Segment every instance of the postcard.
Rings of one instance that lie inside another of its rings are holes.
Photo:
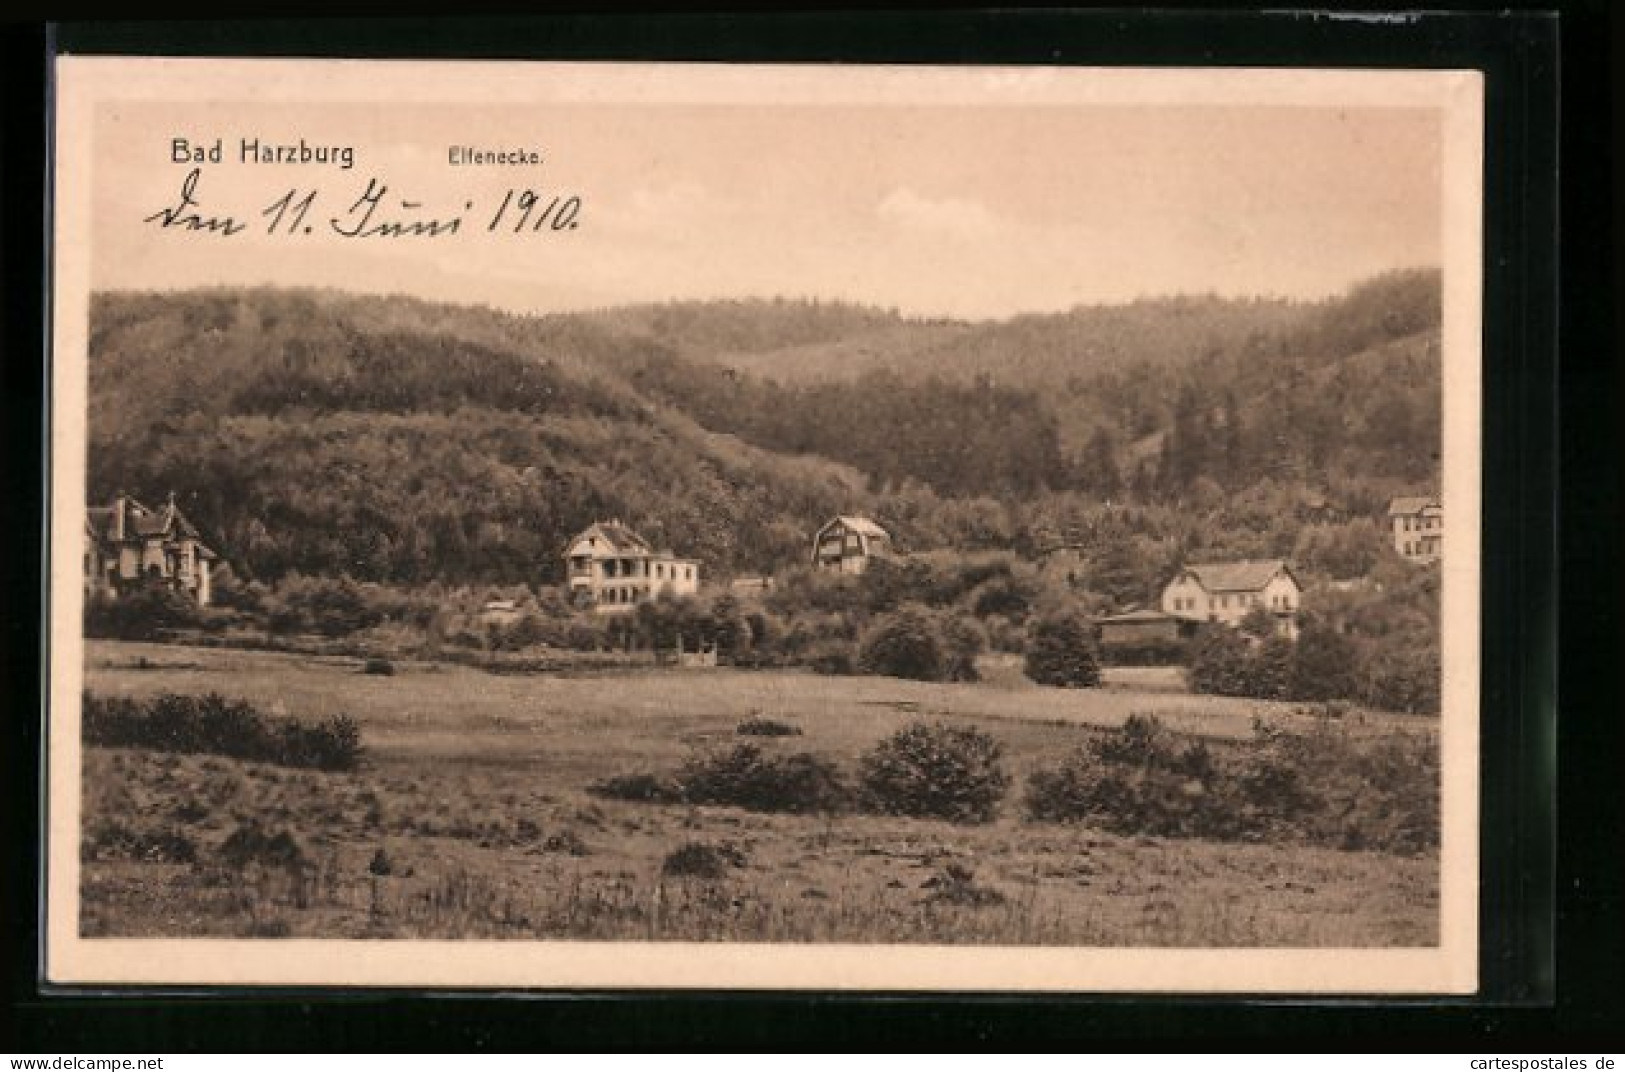
[[[60,985],[1463,995],[1476,989],[1482,80],[1472,71],[187,59],[64,55],[56,63],[52,284],[46,979]]]

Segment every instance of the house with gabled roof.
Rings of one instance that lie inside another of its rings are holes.
[[[86,543],[82,565],[87,593],[116,596],[142,584],[163,584],[185,594],[204,607],[212,601],[211,568],[219,556],[204,543],[195,527],[179,509],[172,492],[161,509],[149,508],[130,496],[119,494],[109,506],[88,507],[86,513]]]
[[[842,515],[832,519],[818,530],[813,540],[812,563],[816,569],[849,574],[862,574],[872,560],[878,557],[889,557],[892,553],[892,541],[889,533],[869,518],[860,516]]]
[[[1387,513],[1394,547],[1398,553],[1409,561],[1421,563],[1438,561],[1441,557],[1444,526],[1442,500],[1433,496],[1401,496],[1391,500]]]
[[[565,555],[568,587],[572,597],[590,603],[596,611],[604,613],[624,612],[665,592],[677,596],[693,594],[698,590],[700,569],[697,560],[679,557],[668,550],[658,550],[618,519],[593,523],[569,543]]]
[[[1296,617],[1301,603],[1302,585],[1285,560],[1272,559],[1185,565],[1164,588],[1161,599],[1162,612],[1188,622],[1216,622],[1236,626],[1256,608],[1262,608],[1272,616],[1281,635],[1296,637]]]

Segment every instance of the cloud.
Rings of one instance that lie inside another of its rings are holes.
[[[924,196],[908,188],[899,188],[890,192],[877,206],[876,213],[883,222],[918,232],[962,240],[976,240],[991,237],[1007,229],[1007,224],[980,202],[950,197],[936,198]]]

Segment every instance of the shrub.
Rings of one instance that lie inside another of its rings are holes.
[[[974,869],[956,862],[947,864],[942,871],[925,881],[922,888],[929,891],[925,902],[931,904],[945,904],[968,907],[985,907],[1004,903],[1005,897],[997,888],[976,884]]]
[[[859,665],[865,672],[915,680],[934,681],[943,679],[947,668],[943,644],[935,623],[926,611],[916,606],[905,606],[897,611],[881,616],[865,634],[859,649]]]
[[[395,666],[389,659],[380,657],[367,658],[363,665],[362,672],[367,675],[382,676],[393,676],[395,672]]]
[[[221,844],[219,854],[224,863],[240,869],[253,864],[268,867],[297,868],[306,862],[305,853],[295,838],[286,830],[269,831],[252,820],[238,826]]]
[[[86,600],[84,611],[85,636],[132,640],[154,640],[173,630],[193,627],[199,624],[199,607],[190,597],[162,583],[142,582],[117,595],[98,593]]]
[[[106,860],[125,860],[168,863],[194,863],[197,858],[197,846],[187,834],[171,829],[139,830],[128,827],[116,819],[102,821],[87,830],[81,842],[81,858],[87,862]]]
[[[1192,643],[1190,664],[1186,675],[1193,692],[1246,697],[1251,684],[1250,654],[1246,642],[1239,633],[1223,625],[1211,624],[1200,629]]]
[[[944,819],[964,823],[988,822],[993,818],[1010,782],[999,761],[1004,748],[996,739],[979,730],[939,724],[914,723],[881,742],[861,760],[861,782],[870,804],[884,813]]]
[[[1291,662],[1288,692],[1293,699],[1316,701],[1351,698],[1357,696],[1361,654],[1353,641],[1332,629],[1313,621],[1304,621]]]
[[[1435,639],[1412,645],[1385,645],[1368,660],[1361,689],[1361,698],[1374,707],[1413,714],[1434,714],[1440,710],[1442,681],[1442,673],[1439,648]]]
[[[122,697],[100,697],[86,691],[82,707],[82,733],[85,744],[112,747],[134,747],[186,754],[205,753],[286,766],[336,771],[356,770],[365,755],[358,725],[343,713],[316,723],[266,717],[247,701],[231,701],[212,693],[200,697],[166,693],[145,701]]]
[[[849,676],[857,672],[857,666],[850,643],[832,639],[815,642],[802,656],[802,662],[816,673],[831,676]]]
[[[665,803],[681,801],[682,797],[680,789],[670,780],[652,773],[640,772],[631,774],[611,776],[591,783],[587,788],[590,793],[604,798],[650,803]]]
[[[942,672],[943,679],[958,682],[973,682],[981,679],[976,663],[977,658],[988,646],[987,632],[975,619],[944,611],[939,617],[938,625],[944,657]]]
[[[1024,670],[1026,676],[1038,684],[1068,688],[1085,688],[1099,685],[1101,678],[1098,655],[1092,628],[1079,614],[1061,613],[1039,618],[1033,623],[1026,647]]]
[[[1035,771],[1028,779],[1025,803],[1028,816],[1040,821],[1087,822],[1118,833],[1231,840],[1281,839],[1335,848],[1414,853],[1438,846],[1438,767],[1436,742],[1402,735],[1371,741],[1357,740],[1327,721],[1308,734],[1289,733],[1260,722],[1252,740],[1216,752],[1199,742],[1183,744],[1153,719],[1135,716],[1116,732],[1099,737],[1056,767]]]
[[[800,727],[757,715],[737,724],[736,733],[740,735],[776,737],[799,736],[803,733]]]
[[[779,758],[769,757],[753,744],[740,744],[728,750],[689,760],[677,778],[682,796],[687,803],[734,806],[756,811],[801,814],[837,811],[844,805],[849,794],[835,764],[806,752]]]
[[[747,865],[747,859],[742,851],[731,843],[712,844],[689,841],[667,855],[662,864],[662,874],[675,877],[688,877],[715,880],[723,877],[730,868],[741,868]]]

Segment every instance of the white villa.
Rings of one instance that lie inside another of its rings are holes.
[[[697,592],[699,584],[699,563],[695,559],[680,558],[668,551],[655,551],[648,542],[617,519],[593,524],[571,541],[565,554],[569,590],[572,595],[589,598],[596,611],[603,613],[624,612],[665,592],[675,595],[687,595]]]

